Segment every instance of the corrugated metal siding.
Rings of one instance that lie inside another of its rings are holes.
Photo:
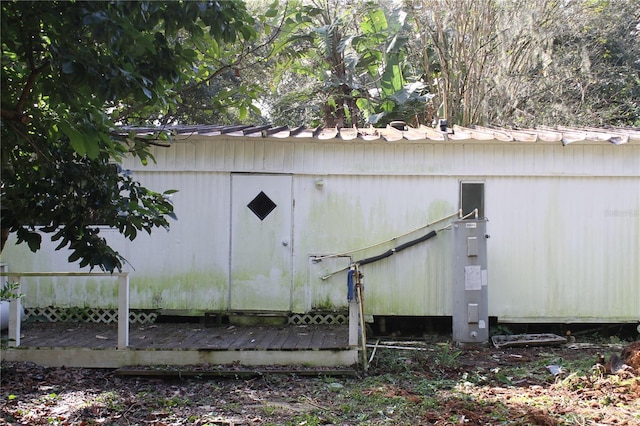
[[[457,182],[455,178],[403,176],[324,176],[322,190],[314,187],[314,178],[298,176],[294,183],[296,199],[295,218],[295,246],[296,264],[302,269],[307,254],[336,254],[367,247],[377,243],[386,241],[455,212],[457,208]],[[449,311],[447,282],[450,271],[449,236],[448,231],[387,259],[364,267],[367,297],[367,310],[372,313],[394,315],[423,315],[426,311],[440,316]],[[423,235],[448,223],[442,222],[432,227],[367,250],[351,253],[353,261],[376,255],[405,242]],[[326,285],[320,278],[311,276],[307,285],[314,287]],[[341,273],[343,289],[346,288],[346,272]],[[317,301],[306,301],[307,309]]]
[[[140,179],[143,184],[154,190],[179,189],[172,197],[177,220],[172,220],[170,232],[159,229],[154,231],[152,237],[128,244],[125,257],[131,261],[133,270],[131,278],[132,288],[131,296],[132,306],[148,308],[222,310],[227,308],[228,298],[228,285],[229,221],[230,177],[227,173],[193,172],[176,171],[169,173],[136,173],[135,177]],[[182,161],[177,156],[178,164]]]
[[[287,139],[196,136],[173,144],[170,148],[153,148],[157,163],[142,168],[135,160],[125,163],[143,183],[156,190],[180,189],[173,197],[178,218],[168,234],[158,229],[151,238],[142,236],[131,244],[118,240],[115,244],[132,263],[132,304],[133,308],[227,309],[229,285],[230,172],[293,173],[294,209],[294,258],[293,309],[299,311],[340,303],[340,290],[346,292],[346,273],[324,281],[319,278],[333,267],[310,263],[310,256],[343,252],[386,240],[457,210],[459,179],[486,181],[485,203],[489,224],[489,284],[490,314],[504,320],[533,321],[599,321],[640,319],[640,156],[640,144],[573,143],[564,147],[560,143],[472,142],[377,142],[304,139]],[[367,312],[379,315],[450,315],[451,236],[446,230],[433,239],[364,268]],[[27,255],[24,248],[6,248],[3,257],[11,270],[68,270],[63,252],[49,253],[53,246],[45,243],[41,254]],[[100,302],[56,287],[56,295],[65,294],[70,304]],[[404,241],[353,254],[353,260],[377,254]],[[52,297],[52,290],[39,294],[38,304]],[[321,189],[315,186],[316,179],[324,180]]]
[[[640,194],[638,178],[595,178],[591,177],[551,178],[520,177],[516,178],[491,178],[486,183],[487,205],[491,238],[489,242],[490,314],[515,321],[546,321],[553,319],[588,321],[640,318],[640,264],[637,260],[640,253]]]
[[[184,163],[184,168],[267,172],[293,172],[296,204],[295,220],[296,279],[294,309],[305,310],[322,303],[312,297],[311,288],[327,284],[309,274],[306,256],[303,263],[301,254],[339,252],[344,249],[365,246],[401,233],[424,221],[408,214],[426,211],[416,200],[440,203],[442,216],[457,208],[459,178],[486,180],[486,202],[492,236],[513,235],[520,246],[507,237],[504,245],[495,238],[490,240],[490,314],[505,319],[547,320],[551,318],[593,320],[617,316],[621,318],[638,317],[635,301],[640,301],[638,268],[633,265],[625,269],[591,252],[602,247],[618,250],[617,232],[587,231],[588,226],[597,227],[600,220],[591,221],[572,237],[574,241],[589,233],[595,240],[567,246],[565,225],[581,222],[571,217],[586,207],[584,197],[592,205],[606,205],[617,211],[633,212],[639,204],[637,197],[619,197],[611,188],[620,188],[621,192],[632,192],[640,169],[639,145],[613,146],[598,144],[546,144],[514,145],[510,143],[440,143],[300,142],[229,138],[222,141],[209,139],[194,148],[193,161]],[[450,237],[445,231],[435,239],[394,257],[366,266],[367,308],[371,313],[389,315],[449,315]],[[616,281],[614,293],[605,297],[600,281]],[[321,176],[325,184],[322,190],[315,189],[312,181]],[[601,179],[581,177],[591,175],[608,176],[604,184]],[[628,248],[631,253],[640,253],[638,246]],[[374,255],[375,250],[353,256]],[[563,196],[556,195],[561,188],[566,188]],[[579,296],[587,291],[596,297]],[[211,154],[215,161],[202,161]],[[602,241],[609,235],[613,241]],[[629,212],[629,219],[638,218]],[[427,214],[427,221],[435,219]]]
[[[224,138],[220,137],[176,142],[170,148],[154,147],[153,153],[158,163],[143,166],[134,160],[126,163],[126,167],[135,170],[169,170],[331,174],[449,175],[464,176],[482,175],[505,176],[638,176],[640,168],[640,144],[629,144],[621,146],[598,144],[573,144],[566,146],[548,143],[531,144],[476,142],[393,143],[354,141],[332,141],[328,142]]]
[[[172,196],[178,221],[171,221],[170,233],[157,228],[150,237],[144,232],[140,232],[134,242],[129,242],[116,231],[104,228],[101,232],[115,248],[131,263],[123,268],[131,273],[131,308],[138,309],[225,310],[228,304],[229,200],[229,175],[225,173],[210,173],[174,171],[166,173],[150,172],[136,172],[134,177],[153,190],[180,189]],[[24,280],[25,306],[65,306],[117,307],[116,281],[109,279],[65,279],[52,280]],[[10,271],[62,271],[77,270],[77,266],[68,264],[66,260],[69,254],[66,250],[54,251],[55,245],[44,238],[42,251],[33,255],[24,245],[13,247],[11,240],[2,259],[9,264]]]

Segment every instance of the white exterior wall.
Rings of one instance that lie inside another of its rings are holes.
[[[460,180],[485,181],[485,211],[488,222],[489,315],[504,321],[540,322],[563,321],[634,321],[640,319],[640,187],[640,144],[634,143],[618,146],[593,142],[563,146],[558,143],[476,142],[399,142],[329,141],[215,136],[186,139],[168,148],[155,148],[156,164],[144,167],[134,162],[126,165],[142,183],[156,190],[179,189],[173,198],[178,219],[168,232],[156,229],[151,237],[142,235],[132,243],[125,243],[114,231],[109,231],[117,249],[131,262],[131,308],[198,310],[227,310],[229,301],[230,193],[231,173],[293,174],[293,274],[291,308],[295,312],[346,306],[346,271],[325,280],[320,278],[349,264],[349,257],[312,262],[312,256],[340,253],[385,241],[458,210]],[[436,237],[379,262],[364,266],[366,310],[372,315],[451,315],[450,269],[451,235],[445,230]],[[111,280],[69,284],[65,282],[27,284],[26,306],[116,306]],[[66,264],[66,253],[52,251],[53,245],[43,244],[43,250],[34,256],[24,247],[12,247],[10,240],[2,256],[11,271],[60,271],[77,269]],[[446,222],[397,241],[352,255],[351,261],[378,254],[396,245],[443,226]]]

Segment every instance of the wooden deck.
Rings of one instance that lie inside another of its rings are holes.
[[[131,325],[129,332],[129,346],[125,349],[118,349],[118,324],[68,323],[23,323],[21,329],[20,347],[2,349],[2,359],[12,361],[30,361],[41,365],[95,368],[114,368],[137,365],[182,365],[201,364],[284,365],[345,366],[357,363],[357,348],[349,347],[348,326],[323,326],[317,325],[295,326],[228,326],[205,327],[198,324],[171,324]]]

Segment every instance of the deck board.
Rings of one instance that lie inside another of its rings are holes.
[[[255,342],[254,332],[250,329],[239,329],[234,335],[234,337],[231,343],[227,349],[230,350],[243,350],[251,347],[251,343]]]
[[[270,328],[261,333],[257,333],[256,340],[253,346],[257,349],[268,349],[273,348],[271,343],[275,342],[278,335],[278,328]]]
[[[326,347],[334,347],[339,344],[339,343],[341,336],[334,330],[328,330],[327,332],[323,334],[322,339],[323,339],[321,343],[320,344],[319,348]]]
[[[129,331],[129,345],[126,349],[118,348],[117,324],[55,323],[27,323],[21,325],[21,345],[16,348],[9,345],[0,349],[0,358],[12,361],[29,362],[52,367],[113,368],[141,365],[240,365],[253,366],[276,365],[306,365],[327,367],[352,366],[358,362],[358,349],[349,346],[348,327],[331,325],[275,326],[223,326],[207,327],[196,324],[175,324],[131,325]]]
[[[296,346],[299,339],[298,330],[294,330],[293,332],[289,333],[288,334],[283,342],[280,348],[282,350],[291,350],[295,349]]]
[[[311,348],[314,336],[314,329],[311,329],[298,332],[298,339],[295,346],[295,349]]]
[[[208,340],[204,338],[206,335],[204,329],[197,329],[184,338],[180,346],[186,348],[194,348],[192,347],[198,348],[202,343],[208,344]],[[215,341],[215,335],[211,334],[213,335],[208,336],[211,341]]]
[[[154,349],[251,350],[293,350],[316,349],[348,349],[348,330],[347,326],[320,325],[296,326],[228,326],[202,327],[197,324],[156,324],[151,326],[143,326],[131,325],[130,330],[129,347],[135,349]],[[24,323],[21,332],[21,347],[62,348],[111,348],[117,346],[117,324],[76,323]]]
[[[259,345],[261,349],[272,350],[282,350],[283,345],[288,338],[288,334],[290,330],[286,329],[281,329],[277,328],[272,331],[273,339],[263,345]]]

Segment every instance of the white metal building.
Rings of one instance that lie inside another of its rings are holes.
[[[114,231],[102,230],[130,263],[131,309],[174,310],[193,313],[229,311],[280,311],[300,313],[346,308],[346,267],[354,261],[380,253],[436,229],[437,236],[380,261],[364,266],[366,314],[385,316],[451,316],[451,236],[445,228],[454,218],[438,221],[473,205],[488,219],[488,259],[489,315],[505,322],[634,322],[640,320],[640,129],[540,129],[525,131],[456,128],[448,134],[430,129],[330,129],[316,130],[263,127],[192,126],[172,128],[177,133],[169,147],[153,147],[156,163],[145,167],[134,161],[125,164],[144,185],[158,191],[178,189],[173,198],[177,218],[169,232],[158,230],[128,243]],[[23,286],[25,307],[113,307],[118,304],[112,280],[88,279],[73,282],[44,278]],[[78,269],[66,261],[68,254],[43,241],[43,248],[37,255],[9,240],[1,258],[10,271],[66,271]]]

